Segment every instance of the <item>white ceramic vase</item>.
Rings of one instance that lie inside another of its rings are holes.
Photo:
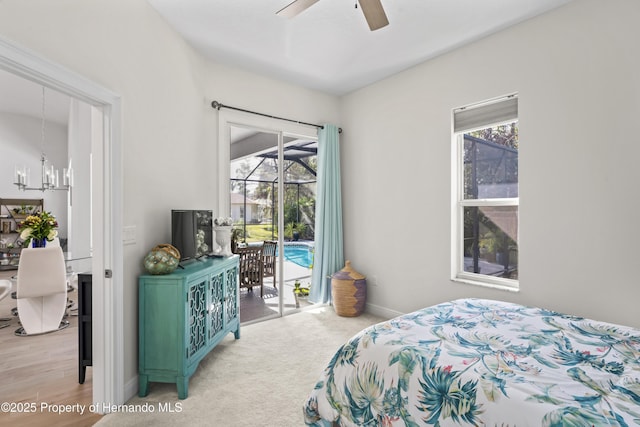
[[[231,236],[232,226],[215,226],[214,230],[216,234],[215,237],[216,243],[220,246],[216,251],[216,255],[228,256],[232,256],[231,247]]]

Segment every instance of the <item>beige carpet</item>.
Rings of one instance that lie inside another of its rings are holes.
[[[143,425],[164,426],[273,426],[284,427],[303,426],[302,408],[307,396],[311,392],[323,369],[341,344],[363,328],[385,319],[365,314],[354,318],[338,317],[332,307],[321,307],[276,319],[241,327],[241,338],[235,341],[231,333],[203,360],[189,382],[189,397],[184,400],[178,400],[175,384],[151,383],[149,395],[144,398],[134,397],[126,405],[141,405],[147,403],[147,413],[113,413],[106,416],[95,425],[100,426],[139,426]],[[173,413],[159,412],[163,407],[182,411]]]

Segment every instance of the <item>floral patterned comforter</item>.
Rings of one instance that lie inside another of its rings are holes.
[[[478,299],[463,299],[432,306],[370,327],[362,331],[338,349],[303,407],[305,423],[312,426],[509,426],[640,426],[640,330],[510,303]]]

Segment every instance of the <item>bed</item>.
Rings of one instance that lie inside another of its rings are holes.
[[[640,426],[640,330],[516,304],[482,299],[461,299],[436,305],[377,324],[363,330],[339,348],[325,369],[303,407],[305,423],[311,426],[499,426]]]

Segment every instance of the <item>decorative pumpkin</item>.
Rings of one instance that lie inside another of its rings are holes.
[[[155,275],[169,274],[176,269],[180,261],[180,252],[173,246],[169,244],[161,244],[156,246],[148,253],[144,259],[144,267],[150,274]]]

